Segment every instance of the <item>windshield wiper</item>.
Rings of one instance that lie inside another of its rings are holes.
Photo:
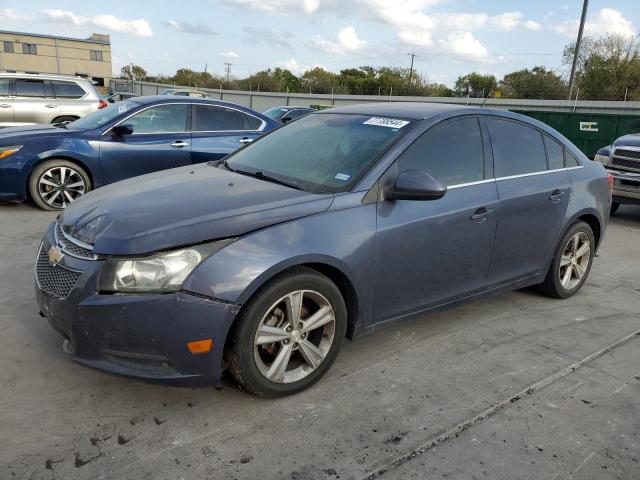
[[[256,171],[254,172],[236,169],[232,169],[226,165],[226,166],[236,173],[249,176],[260,179],[266,181],[278,184],[299,190],[304,190],[303,188],[296,184],[292,182],[288,182],[279,178],[272,176],[268,175],[261,171]]]

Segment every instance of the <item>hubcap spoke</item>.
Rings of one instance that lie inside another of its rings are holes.
[[[60,167],[59,172],[60,170],[60,181],[63,185],[64,183],[66,178],[67,168],[65,167]]]
[[[573,271],[573,267],[572,265],[568,265],[561,281],[564,287],[567,288],[568,284],[571,279]]]
[[[261,325],[257,333],[257,336],[255,342],[256,345],[260,345],[274,343],[279,342],[288,338],[289,338],[289,334],[283,328],[279,328],[266,325]]]
[[[83,181],[79,181],[77,182],[71,183],[65,186],[69,189],[72,189],[84,187],[84,183]]]
[[[293,328],[297,327],[300,321],[301,311],[302,307],[303,291],[297,291],[291,293],[287,296],[285,301],[286,305],[287,313],[287,318],[290,324]]]
[[[578,259],[590,252],[590,246],[589,242],[585,241],[577,250],[575,254],[576,258]]]
[[[324,353],[313,344],[306,339],[302,339],[299,343],[299,349],[301,354],[305,361],[310,367],[315,368],[321,363],[324,358]]]
[[[49,204],[53,205],[55,200],[60,194],[60,190],[55,190],[53,194],[47,200],[45,197],[45,199]]]
[[[574,266],[574,271],[577,279],[580,280],[581,280],[584,275],[585,271],[580,264],[576,263]]]
[[[69,202],[70,203],[74,201],[74,199],[70,194],[69,192],[65,190],[64,193],[64,194],[66,198]]]
[[[562,255],[560,263],[560,267],[563,267],[571,263],[571,257],[567,255]]]
[[[321,308],[309,318],[302,321],[302,332],[309,332],[318,328],[334,320],[333,310],[328,305]]]
[[[575,256],[577,249],[578,251],[579,239],[579,234],[577,234],[573,236],[572,241],[572,252],[574,256]]]
[[[288,366],[292,351],[292,344],[290,343],[282,346],[280,351],[269,368],[266,374],[267,378],[272,381],[278,383],[282,383],[284,375]]]
[[[58,185],[51,181],[44,178],[41,178],[40,183],[42,184],[56,188],[58,187]]]

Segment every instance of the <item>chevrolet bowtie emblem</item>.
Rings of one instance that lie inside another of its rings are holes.
[[[49,261],[51,265],[56,266],[61,260],[64,256],[64,254],[61,249],[57,246],[53,246],[48,250],[47,254]]]

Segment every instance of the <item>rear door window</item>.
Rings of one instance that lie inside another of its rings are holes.
[[[412,169],[422,170],[449,186],[477,181],[484,179],[484,157],[482,136],[478,120],[475,116],[447,121],[436,125],[423,134],[401,154],[399,161],[400,171]]]
[[[61,81],[52,81],[54,91],[57,98],[78,99],[83,97],[86,93],[80,86],[73,82]]]
[[[222,107],[214,106],[194,105],[193,131],[218,131],[241,130],[246,130],[245,122],[249,122],[243,113],[238,111]]]
[[[23,79],[17,78],[15,82],[16,95],[26,97],[45,97],[45,83],[43,80],[29,79]]]
[[[545,145],[548,159],[549,169],[552,170],[560,169],[564,167],[563,151],[563,147],[557,142],[547,135],[543,135]]]
[[[493,152],[495,177],[505,177],[547,171],[547,164],[545,150],[541,133],[535,129],[520,123],[509,120],[496,118],[487,118],[486,121],[490,134]]]
[[[186,132],[186,127],[188,104],[169,104],[167,105],[161,105],[149,108],[138,113],[123,122],[125,124],[131,124],[134,130],[134,134],[147,133],[171,133]]]

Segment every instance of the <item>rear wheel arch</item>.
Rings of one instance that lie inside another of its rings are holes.
[[[578,221],[583,221],[588,224],[591,228],[593,232],[595,241],[595,245],[596,251],[599,246],[601,235],[601,223],[599,219],[593,214],[588,213],[580,216],[575,219],[572,224]]]

